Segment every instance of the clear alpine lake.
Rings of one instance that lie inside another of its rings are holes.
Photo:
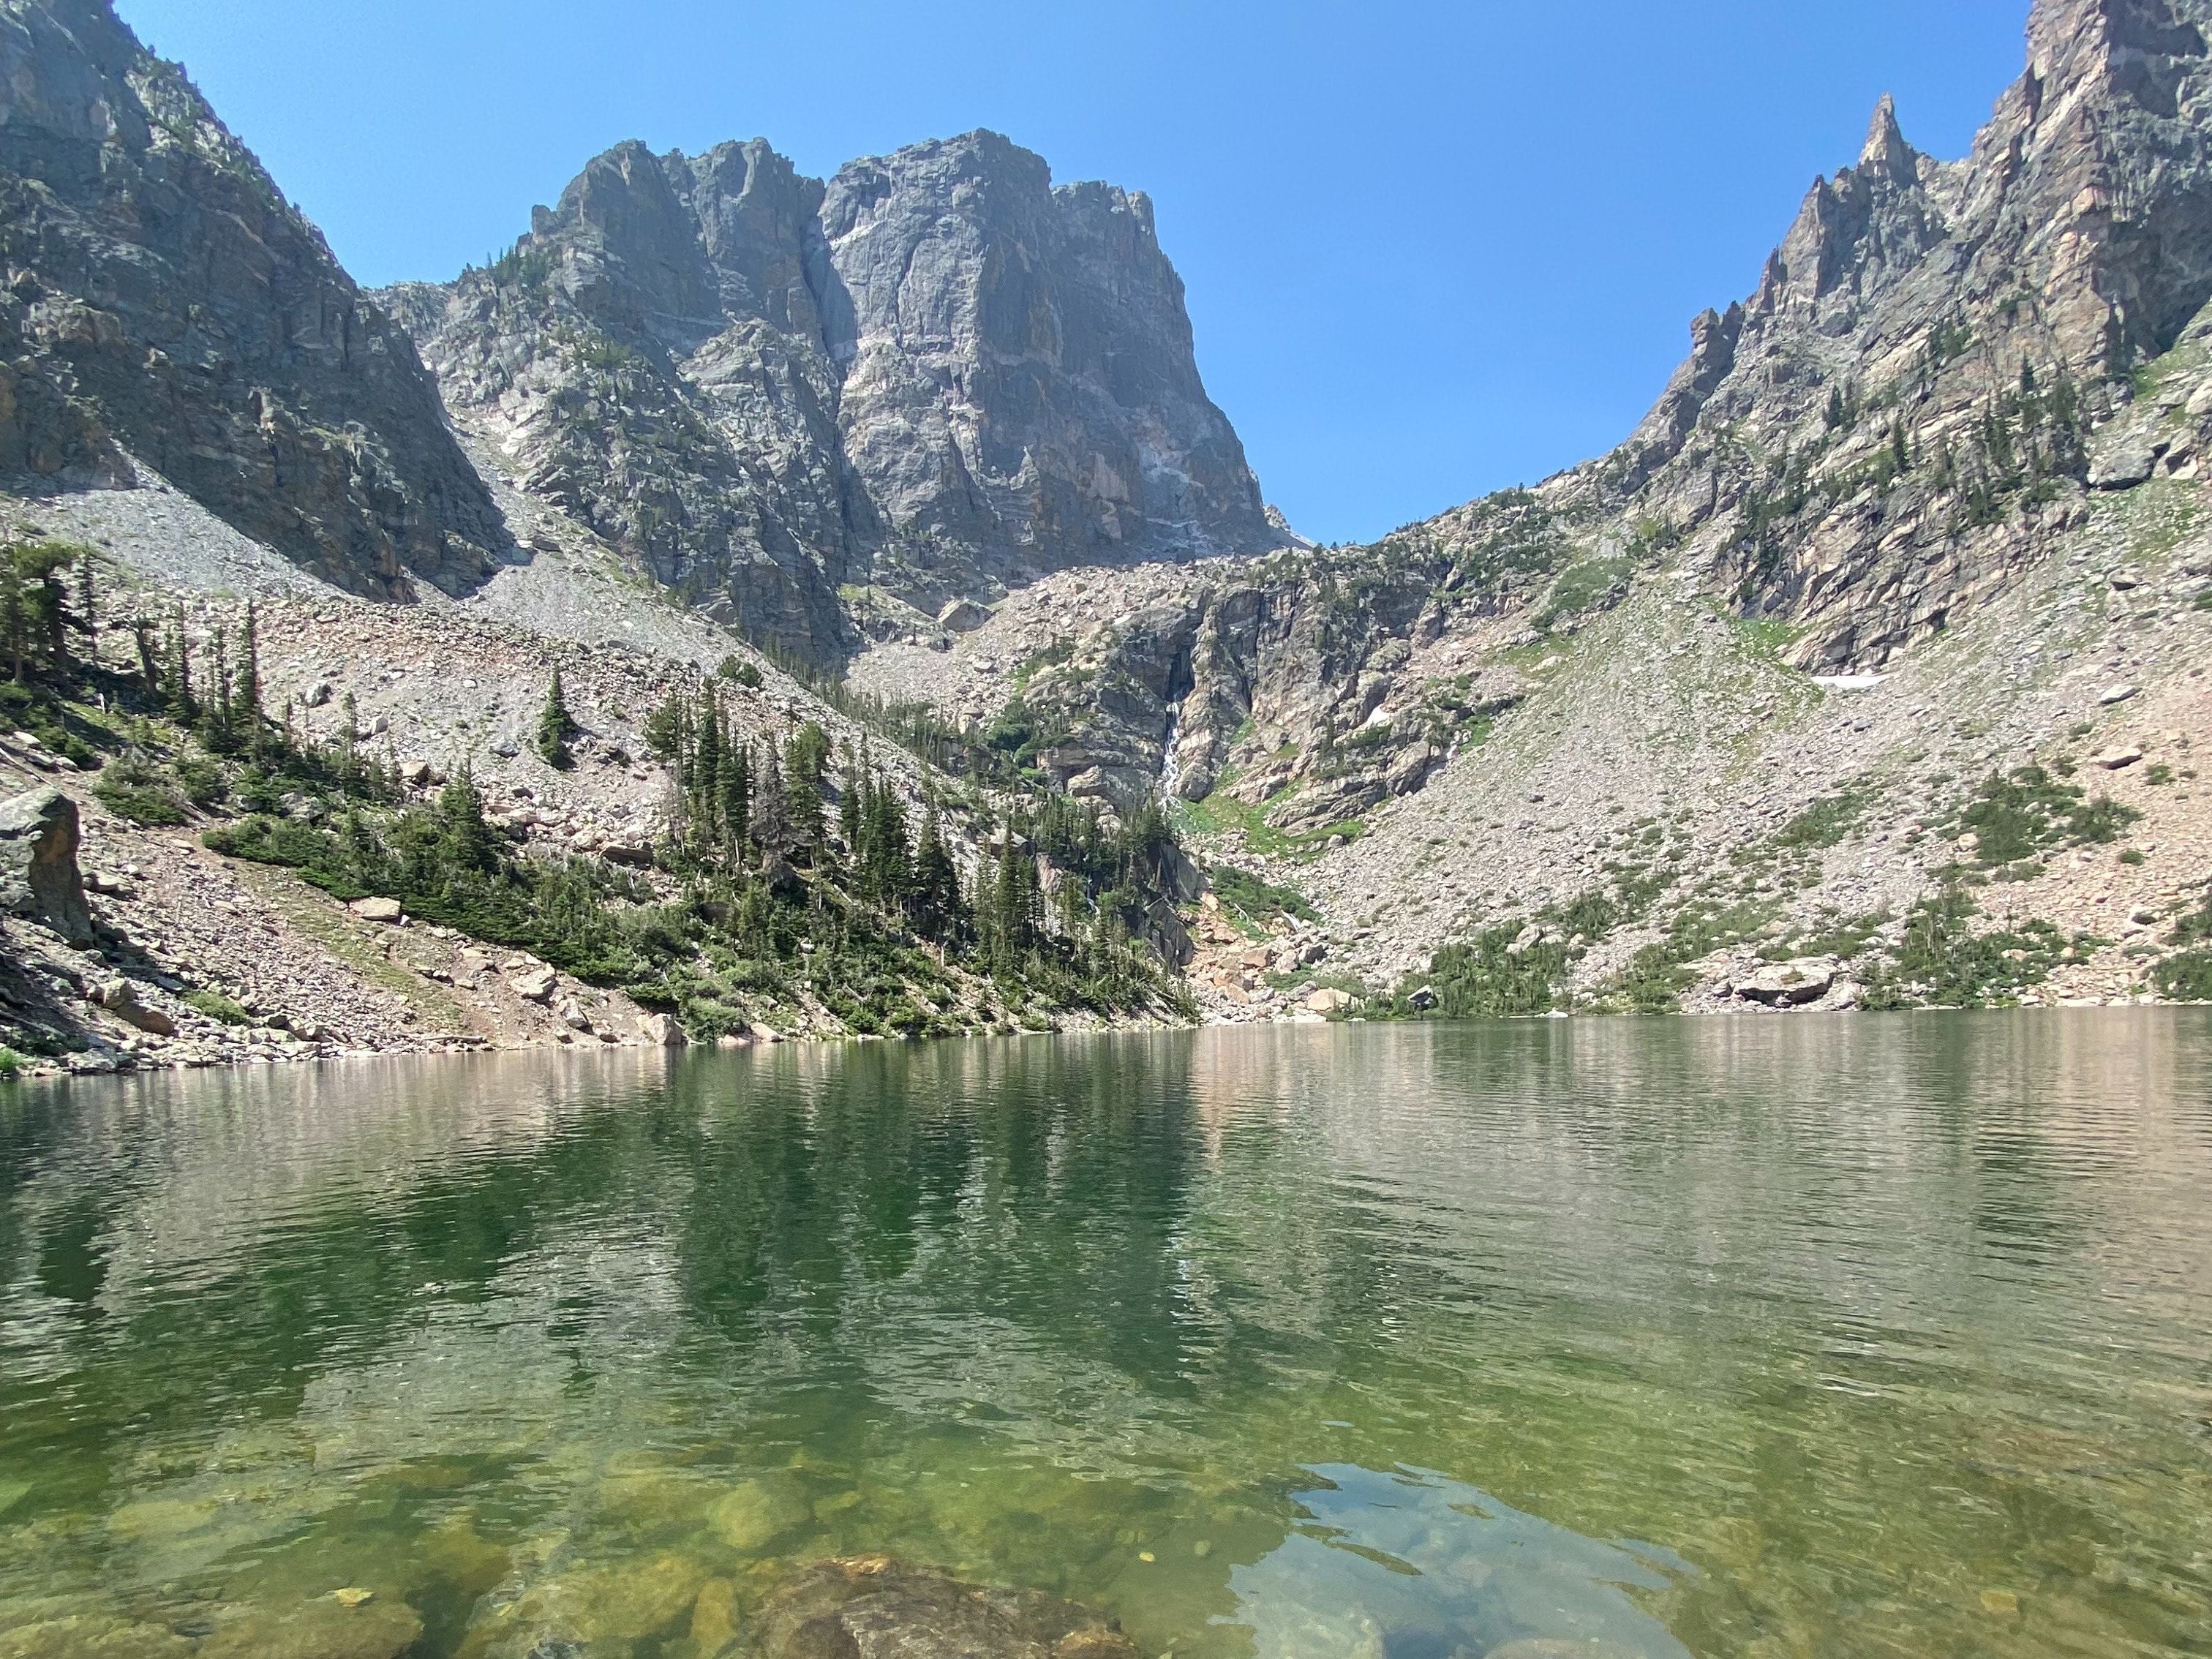
[[[821,1558],[884,1553],[979,1583],[1053,1591],[1116,1619],[1146,1654],[1280,1659],[1719,1656],[2145,1655],[2212,1653],[2212,1018],[2200,1009],[1967,1015],[1376,1025],[405,1061],[145,1076],[0,1091],[0,1652],[691,1656],[722,1651],[781,1580]]]

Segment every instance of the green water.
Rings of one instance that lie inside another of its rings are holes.
[[[0,1653],[707,1659],[796,1565],[883,1551],[988,1582],[1053,1590],[1112,1613],[1150,1656],[1878,1656],[2212,1654],[2212,1020],[2198,1011],[1374,1027],[343,1065],[0,1090]]]

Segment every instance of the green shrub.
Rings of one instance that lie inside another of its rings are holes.
[[[214,811],[222,807],[229,794],[228,776],[222,764],[209,757],[198,755],[179,756],[171,767],[186,801],[202,811]]]
[[[1320,915],[1303,895],[1288,887],[1273,884],[1235,866],[1224,866],[1212,872],[1212,887],[1224,907],[1260,926],[1278,915],[1286,915],[1308,922],[1318,922]]]
[[[1868,804],[1868,797],[1857,792],[1846,792],[1815,801],[1783,828],[1776,836],[1777,844],[1784,848],[1830,848],[1840,843],[1857,823]]]
[[[2212,951],[2191,951],[2172,956],[2160,962],[2154,971],[2154,981],[2161,995],[2176,1001],[2201,1002],[2212,1001]]]
[[[241,1005],[214,991],[204,989],[195,989],[184,994],[181,999],[187,1006],[222,1024],[235,1026],[252,1024],[253,1018]]]
[[[0,1045],[0,1080],[14,1080],[19,1076],[25,1064],[23,1058],[10,1048]]]
[[[136,757],[115,762],[103,769],[91,788],[94,798],[115,814],[143,827],[177,826],[187,821],[185,803],[173,779],[163,769]]]
[[[2142,816],[2136,810],[2102,796],[2090,799],[2079,787],[2057,780],[2040,766],[2027,766],[1984,781],[1955,820],[1951,832],[1972,831],[1978,838],[1975,860],[1984,869],[2018,863],[2053,845],[2110,844]]]
[[[1867,1006],[1878,1009],[1928,1006],[1941,1007],[1981,1007],[2012,1004],[2023,989],[2043,983],[2069,947],[2069,939],[2047,921],[2032,921],[2020,931],[1974,932],[1971,924],[1978,909],[1966,884],[1954,881],[1913,908],[1893,962],[1872,975]],[[2078,935],[2069,943],[2076,948],[2087,942]]]

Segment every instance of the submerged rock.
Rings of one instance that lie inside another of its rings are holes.
[[[421,1619],[406,1603],[379,1598],[352,1605],[325,1596],[283,1615],[262,1607],[239,1610],[235,1617],[226,1617],[197,1650],[200,1659],[392,1659],[413,1646],[423,1632]]]
[[[193,1650],[190,1641],[160,1626],[134,1623],[96,1614],[49,1620],[0,1632],[0,1659],[187,1659]]]
[[[805,1572],[778,1593],[761,1612],[757,1650],[763,1659],[1138,1659],[1138,1649],[1109,1621],[1088,1609],[1043,1592],[994,1589],[904,1565],[886,1556],[825,1561]]]

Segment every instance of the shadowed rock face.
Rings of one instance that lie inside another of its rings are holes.
[[[0,801],[0,908],[42,923],[73,945],[92,940],[94,927],[77,861],[81,835],[76,802],[53,788],[42,788]]]
[[[954,599],[994,599],[1007,587],[1066,565],[1255,551],[1276,544],[1239,442],[1200,382],[1180,282],[1158,246],[1147,198],[1100,184],[1053,187],[1045,162],[994,134],[980,132],[851,164],[826,184],[799,176],[761,140],[691,157],[626,143],[592,161],[506,260],[445,287],[415,285],[392,293],[457,415],[516,459],[528,488],[591,525],[709,613],[820,659],[848,643],[841,585],[872,585],[933,615]]]
[[[118,442],[233,525],[344,588],[380,598],[407,599],[415,576],[458,593],[482,580],[507,542],[485,488],[446,428],[436,392],[406,337],[359,294],[313,228],[284,201],[255,160],[222,126],[179,70],[146,54],[103,0],[5,0],[0,6],[0,255],[7,268],[0,328],[14,361],[0,374],[0,470],[75,483],[118,481],[127,471]]]

